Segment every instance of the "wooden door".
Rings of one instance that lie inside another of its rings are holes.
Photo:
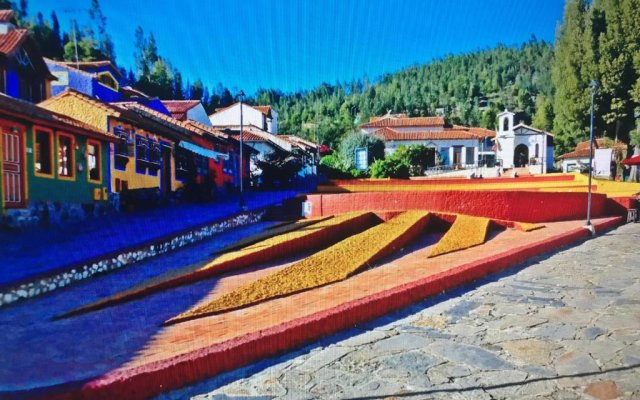
[[[24,132],[3,126],[2,127],[2,178],[4,202],[6,208],[16,208],[25,207],[26,203],[25,194],[25,171],[24,148]]]

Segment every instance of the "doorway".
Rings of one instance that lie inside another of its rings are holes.
[[[517,146],[516,147],[514,153],[514,166],[517,168],[523,167],[527,165],[529,157],[529,153],[527,145],[521,144]]]

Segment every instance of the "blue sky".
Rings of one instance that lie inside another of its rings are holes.
[[[509,45],[520,44],[533,36],[553,43],[556,28],[562,17],[564,0],[406,0],[402,1],[354,0],[309,1],[303,0],[274,0],[218,1],[100,0],[109,31],[115,43],[118,65],[133,67],[133,50],[134,31],[139,24],[148,33],[153,31],[161,54],[182,72],[184,79],[194,80],[199,77],[212,88],[218,83],[253,94],[258,88],[275,88],[288,92],[312,88],[323,82],[348,81],[366,76],[372,79],[417,63],[424,63],[447,55],[494,47],[499,43]],[[30,16],[41,10],[48,20],[52,10],[56,9],[63,30],[69,30],[71,18],[77,18],[81,25],[88,20],[89,0],[29,0]]]

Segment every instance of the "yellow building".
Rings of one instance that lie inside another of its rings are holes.
[[[142,106],[130,107],[126,103],[118,104],[106,103],[71,89],[67,90],[41,103],[41,107],[75,118],[95,128],[111,134],[119,138],[118,142],[110,145],[109,158],[110,192],[120,192],[124,190],[158,188],[161,194],[168,194],[183,186],[186,179],[182,173],[186,168],[182,160],[188,158],[182,154],[186,151],[178,145],[182,141],[188,140],[194,133],[180,125],[179,121],[172,122],[170,118],[159,118],[152,110]]]

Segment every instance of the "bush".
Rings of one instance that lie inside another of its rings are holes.
[[[362,178],[367,177],[367,171],[360,171],[354,168],[349,168],[340,155],[334,154],[332,155],[328,155],[321,158],[319,168],[319,172],[326,175],[330,179],[345,179]]]
[[[394,153],[383,160],[376,160],[371,167],[371,176],[375,178],[395,178],[406,179],[410,176],[419,176],[423,174],[425,166],[433,166],[437,161],[435,149],[427,147],[423,145],[414,145],[407,147],[403,146],[399,146]]]
[[[405,179],[409,178],[409,165],[403,161],[392,157],[382,160],[376,160],[371,166],[371,178],[396,178]]]

